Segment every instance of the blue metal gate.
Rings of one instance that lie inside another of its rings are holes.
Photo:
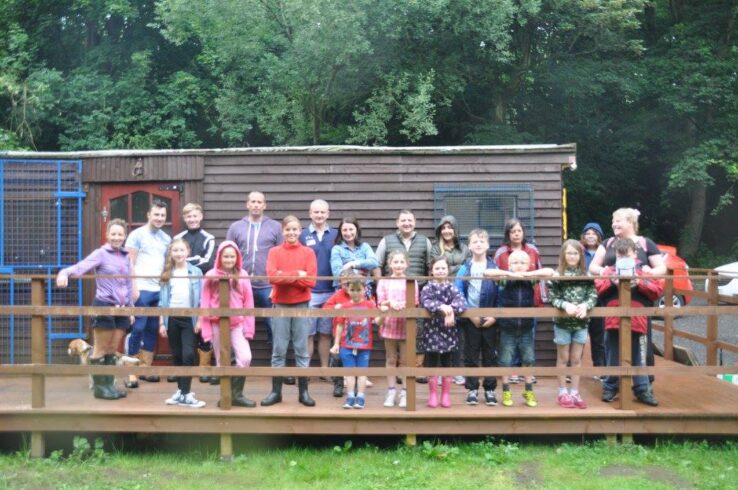
[[[44,274],[50,276],[45,285],[47,303],[51,305],[82,305],[82,281],[72,281],[67,289],[56,288],[54,278],[59,269],[78,262],[82,255],[82,202],[84,195],[81,184],[82,160],[0,160],[0,274],[5,275],[0,281],[0,304],[31,304],[30,281],[16,276],[24,274]],[[30,363],[30,318],[12,316],[0,318],[0,363]],[[61,362],[66,356],[66,343],[53,341],[80,337],[84,334],[82,317],[47,317],[48,362]]]

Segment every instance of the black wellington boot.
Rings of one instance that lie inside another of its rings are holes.
[[[260,402],[261,406],[270,406],[282,402],[282,385],[283,381],[282,377],[272,377],[272,392],[267,395],[267,397]]]
[[[315,402],[310,396],[308,392],[308,377],[298,377],[298,386],[299,392],[298,401],[302,404],[306,406],[311,407],[315,406]]]
[[[333,395],[334,397],[339,398],[343,397],[344,393],[344,382],[343,377],[333,377],[332,379],[334,384]]]
[[[110,390],[117,394],[119,398],[125,398],[127,395],[127,391],[123,390],[118,390],[115,386],[115,376],[111,375],[106,376]],[[116,365],[116,356],[113,354],[107,354],[104,358],[105,365],[114,366]]]
[[[244,396],[243,391],[244,386],[245,382],[245,377],[233,377],[231,382],[232,384],[231,395],[232,393],[232,406],[238,406],[243,407],[252,408],[256,406],[256,402]]]
[[[92,375],[93,385],[93,394],[95,398],[107,400],[116,400],[120,398],[117,393],[110,389],[106,375]],[[98,358],[89,358],[88,362],[91,365],[105,365],[105,357]]]

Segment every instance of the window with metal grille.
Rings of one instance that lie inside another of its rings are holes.
[[[490,247],[502,242],[504,235],[504,229],[506,221],[511,218],[516,218],[521,221],[526,232],[526,237],[532,242],[535,237],[534,208],[534,191],[528,184],[472,186],[465,184],[450,185],[444,184],[434,186],[434,214],[436,224],[443,216],[452,215],[456,218],[459,228],[460,238],[465,242],[470,231],[476,228],[484,229],[490,236]]]

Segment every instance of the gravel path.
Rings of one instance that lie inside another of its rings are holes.
[[[718,339],[722,341],[738,345],[738,316],[731,315],[719,317]],[[685,331],[703,336],[706,336],[706,317],[694,316],[676,318],[674,324],[676,329]],[[684,338],[674,337],[674,344],[690,349],[697,357],[704,366],[706,360],[706,348],[700,344]],[[718,363],[721,365],[738,365],[738,354],[726,351],[718,350]],[[663,334],[659,332],[654,331],[653,336],[655,345],[663,346]],[[694,298],[691,305],[705,305],[706,301],[700,298]]]

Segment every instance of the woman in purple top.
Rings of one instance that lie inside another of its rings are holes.
[[[130,275],[130,263],[127,252],[123,246],[126,238],[126,223],[118,218],[108,222],[106,237],[107,243],[94,251],[79,263],[59,271],[56,281],[58,287],[64,288],[68,286],[68,276],[80,276],[92,270],[98,275],[125,277],[96,277],[96,293],[92,306],[121,307],[133,307],[132,292],[132,281]],[[116,316],[100,315],[93,318],[94,346],[88,362],[93,365],[116,365],[116,349],[121,341],[130,322],[130,316]],[[114,385],[114,377],[110,375],[94,375],[93,380],[95,398],[113,400],[125,397],[127,392],[117,390]]]

